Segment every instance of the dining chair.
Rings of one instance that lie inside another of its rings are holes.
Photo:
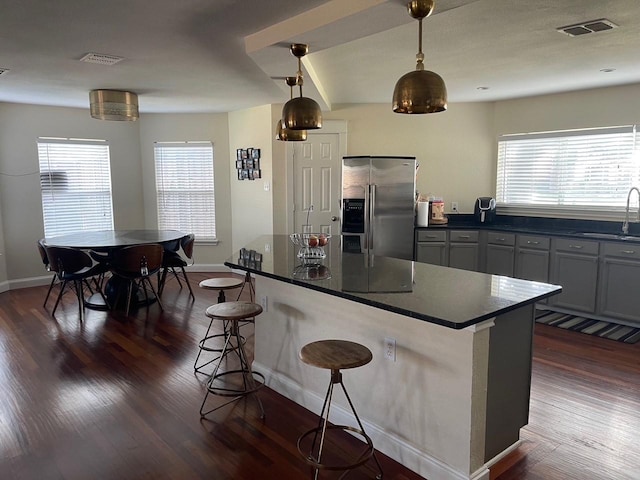
[[[55,272],[58,279],[61,283],[61,287],[54,307],[52,313],[54,315],[63,296],[67,291],[67,288],[70,284],[78,299],[79,315],[81,322],[84,318],[84,313],[85,301],[84,294],[86,287],[92,295],[95,292],[88,280],[104,275],[105,271],[105,266],[98,263],[94,263],[90,256],[84,251],[68,247],[60,247],[44,246],[50,269]],[[98,287],[97,290],[107,305],[107,301]]]
[[[159,294],[161,296],[169,273],[177,280],[182,289],[181,277],[184,280],[189,290],[190,296],[195,301],[195,297],[186,272],[185,267],[193,265],[194,261],[193,257],[193,253],[195,238],[195,234],[187,234],[180,240],[180,245],[187,261],[176,251],[165,251],[163,259],[162,271],[159,280]]]
[[[112,255],[110,265],[111,271],[114,276],[124,280],[127,287],[126,313],[128,316],[131,305],[131,298],[134,292],[137,294],[138,288],[142,287],[145,297],[145,302],[147,305],[151,302],[148,295],[147,286],[148,286],[156,299],[161,310],[164,310],[158,294],[151,281],[150,278],[158,273],[162,267],[164,249],[162,245],[158,244],[146,244],[130,246],[115,250]],[[117,304],[122,293],[121,287],[116,295],[115,305]]]
[[[37,243],[37,247],[43,263],[47,271],[51,272],[52,270],[50,266],[48,257],[44,243],[44,239],[40,239]],[[42,307],[46,307],[47,301],[58,277],[56,273],[54,272]]]

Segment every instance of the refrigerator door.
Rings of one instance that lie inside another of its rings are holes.
[[[369,201],[370,189],[369,185],[370,179],[370,157],[344,157],[342,167],[342,185],[341,226],[345,251],[359,253],[368,250],[368,233],[370,226],[370,216]]]
[[[370,252],[377,256],[384,256],[413,260],[413,246],[415,207],[415,188],[416,160],[412,157],[400,158],[371,157],[371,163],[369,205],[369,235],[367,244]]]

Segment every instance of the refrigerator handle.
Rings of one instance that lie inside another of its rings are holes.
[[[366,231],[368,232],[369,239],[368,240],[368,247],[371,253],[373,253],[374,246],[373,243],[374,234],[373,230],[374,226],[375,211],[376,197],[376,184],[370,184],[370,197],[369,220],[369,226]]]

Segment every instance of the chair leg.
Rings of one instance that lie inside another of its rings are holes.
[[[194,294],[184,267],[180,267],[182,271],[182,274],[189,290],[191,298],[194,300],[195,300],[195,298]]]
[[[167,275],[168,268],[166,266],[164,269],[163,267],[161,274],[159,272],[158,283],[158,295],[161,296],[164,289],[165,284]]]
[[[54,308],[52,312],[52,315],[55,315],[56,310],[60,301],[62,297],[64,292],[67,285],[67,280],[63,281],[57,300],[54,306]]]
[[[83,280],[74,280],[74,286],[75,292],[78,300],[79,316],[80,322],[83,322],[84,318],[84,295]]]
[[[128,282],[127,291],[126,313],[127,316],[129,316],[131,300],[133,285],[133,281],[131,280]]]
[[[46,305],[49,297],[54,285],[57,278],[57,275],[54,274],[50,283],[50,285],[46,296],[44,301],[43,305],[46,309]]]
[[[147,281],[152,292],[156,298],[157,302],[160,307],[161,311],[164,311],[164,309],[159,295],[154,288],[151,281],[150,281],[149,277],[144,277],[142,280],[143,284],[145,280]],[[146,294],[146,290],[145,288],[145,292]]]

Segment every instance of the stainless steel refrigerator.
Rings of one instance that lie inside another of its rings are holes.
[[[341,214],[343,241],[343,251],[356,252],[412,260],[414,234],[416,161],[415,157],[349,156],[343,158],[342,167],[342,210]]]

